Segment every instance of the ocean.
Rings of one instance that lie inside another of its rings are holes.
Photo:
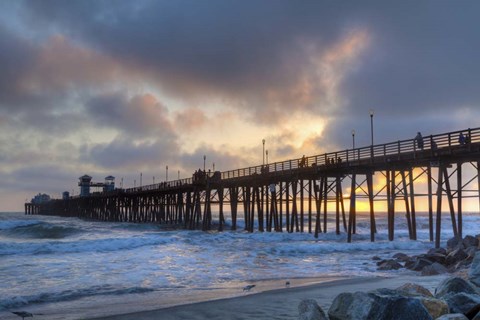
[[[398,274],[415,273],[407,270],[378,272],[373,256],[388,258],[399,251],[408,254],[423,253],[435,245],[429,241],[428,218],[425,214],[417,214],[418,241],[409,240],[406,218],[397,213],[395,241],[388,241],[385,215],[377,215],[377,227],[376,242],[370,242],[370,226],[368,216],[358,215],[357,230],[352,243],[347,243],[344,230],[340,235],[335,235],[333,219],[329,224],[332,229],[316,238],[310,233],[244,232],[241,227],[237,231],[207,232],[178,229],[163,225],[102,222],[51,216],[27,216],[22,213],[0,213],[0,319],[16,319],[11,311],[25,310],[39,315],[38,319],[83,319],[98,316],[147,310],[205,300],[242,295],[271,289],[284,288],[287,281],[294,286],[347,277],[374,276],[386,277]],[[464,214],[464,234],[478,234],[480,218],[478,214]],[[452,237],[449,214],[444,214],[442,225],[442,242]],[[242,290],[246,284],[257,284],[249,293]]]

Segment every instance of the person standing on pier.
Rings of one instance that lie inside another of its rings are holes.
[[[424,146],[423,138],[420,132],[417,132],[417,134],[415,138],[418,148],[423,150]]]

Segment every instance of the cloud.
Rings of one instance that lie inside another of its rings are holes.
[[[167,116],[168,110],[156,97],[151,94],[136,95],[131,98],[120,92],[114,92],[112,93],[107,93],[93,97],[86,103],[86,109],[91,119],[95,122],[97,126],[107,127],[111,127],[134,137],[135,138],[153,136],[169,139],[175,139],[175,134],[172,125]]]

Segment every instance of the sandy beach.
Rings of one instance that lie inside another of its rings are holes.
[[[259,292],[253,291],[242,296],[231,298],[214,300],[171,307],[150,311],[131,313],[91,319],[98,319],[107,320],[112,319],[129,320],[166,319],[164,320],[199,319],[295,319],[299,316],[297,308],[302,299],[315,299],[322,308],[327,312],[333,300],[339,293],[346,292],[367,291],[379,288],[397,288],[405,283],[412,282],[422,285],[433,292],[438,284],[449,275],[425,277],[410,275],[401,275],[388,278],[380,278],[368,277],[334,280],[318,284]]]

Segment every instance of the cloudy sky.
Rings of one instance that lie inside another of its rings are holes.
[[[424,135],[480,126],[480,30],[478,1],[231,1],[227,0],[183,1],[29,1],[1,0],[0,8],[0,211],[23,210],[23,201],[42,191],[58,198],[64,189],[78,194],[78,177],[87,173],[99,181],[109,174],[123,180],[126,187],[138,184],[142,172],[143,184],[162,181],[169,165],[169,178],[188,177],[197,167],[203,167],[203,155],[207,155],[207,166],[222,170],[262,164],[262,138],[271,162],[343,149],[351,147],[351,130],[356,129],[356,146],[368,145],[370,137],[369,109],[374,109],[375,143],[411,138],[420,130]]]

